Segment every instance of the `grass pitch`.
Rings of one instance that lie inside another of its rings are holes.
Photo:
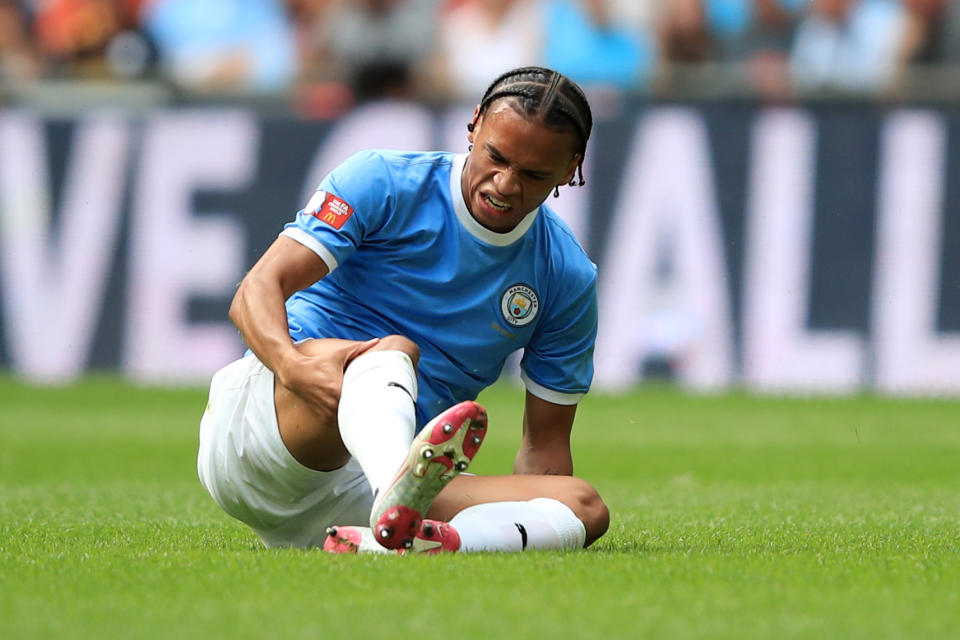
[[[582,404],[574,439],[576,471],[599,487],[614,515],[610,532],[587,552],[467,555],[433,557],[331,556],[309,551],[265,550],[252,533],[220,512],[198,484],[195,471],[196,428],[206,392],[136,389],[112,380],[91,380],[67,389],[34,389],[0,378],[0,638],[478,638],[935,638],[958,638],[960,618],[960,402],[853,399],[778,399],[741,396],[689,397],[672,390],[646,389],[627,396],[589,396]],[[481,398],[492,416],[490,434],[472,469],[480,473],[509,473],[518,439],[521,391],[496,387]]]

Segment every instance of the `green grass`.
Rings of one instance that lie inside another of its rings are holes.
[[[887,401],[868,397],[806,400],[732,395],[692,398],[671,390],[647,389],[628,396],[590,396],[582,404],[574,441],[577,472],[597,485],[614,514],[610,532],[587,552],[469,555],[436,557],[330,556],[316,552],[265,550],[254,535],[219,511],[199,486],[194,467],[197,422],[205,402],[204,391],[139,390],[111,380],[93,379],[67,389],[34,389],[0,378],[0,638],[477,638],[952,638],[960,630],[960,401]],[[481,398],[491,412],[491,433],[472,470],[482,473],[508,473],[518,439],[520,391],[499,387]]]

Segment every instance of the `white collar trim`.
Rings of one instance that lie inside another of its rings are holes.
[[[539,207],[527,214],[514,229],[508,232],[500,233],[489,230],[477,222],[470,213],[465,202],[461,186],[461,176],[467,158],[466,154],[459,154],[454,157],[451,167],[450,182],[450,192],[454,210],[459,221],[468,232],[479,240],[492,245],[502,247],[512,244],[521,238],[531,226],[539,213]]]

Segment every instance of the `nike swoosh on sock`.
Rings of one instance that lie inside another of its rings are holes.
[[[524,550],[527,548],[528,540],[528,536],[525,528],[519,521],[514,523],[518,530],[521,536],[522,550]]]

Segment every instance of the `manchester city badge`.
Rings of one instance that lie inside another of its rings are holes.
[[[507,323],[515,327],[522,327],[532,322],[538,312],[539,302],[536,292],[531,288],[523,284],[517,284],[508,288],[501,297],[501,308],[502,314]]]

